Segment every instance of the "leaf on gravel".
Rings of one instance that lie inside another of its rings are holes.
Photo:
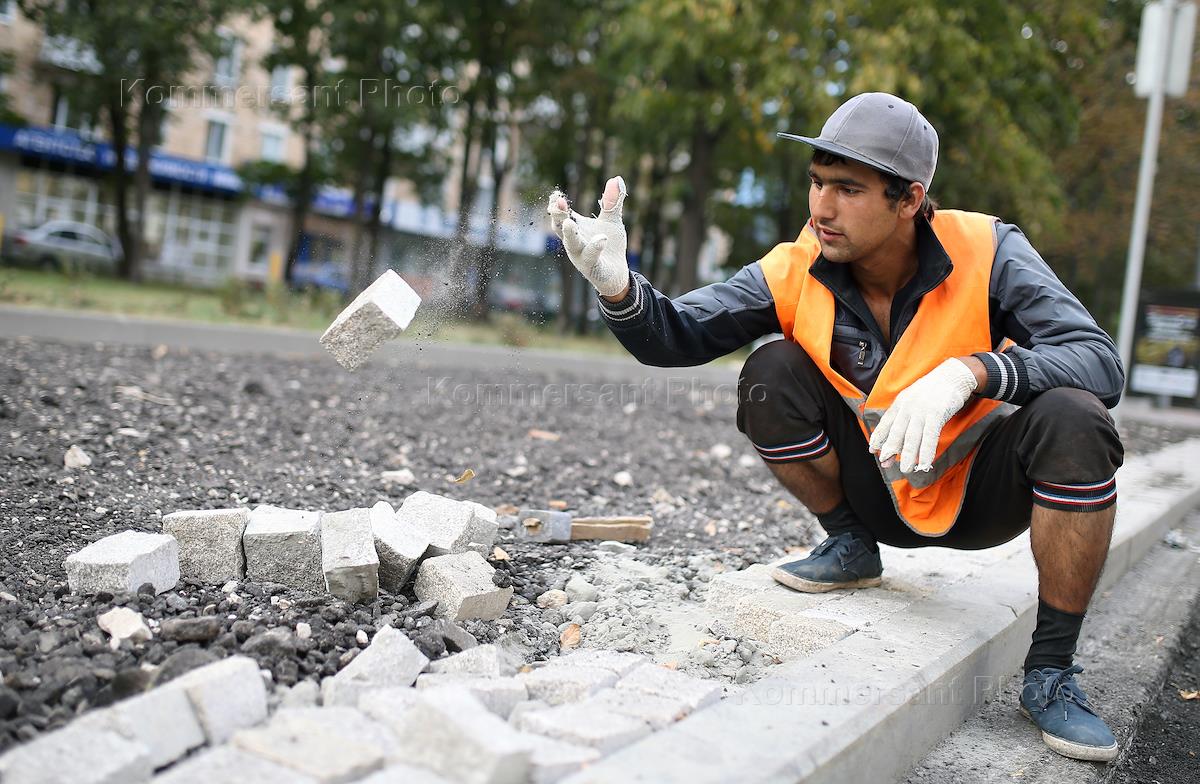
[[[510,504],[502,504],[493,508],[498,515],[506,515],[510,516],[518,514],[519,509],[517,506]]]
[[[553,510],[564,510],[568,508],[568,502],[561,500],[555,499],[548,502],[548,507]]]
[[[1182,699],[1190,701],[1200,699],[1200,690],[1188,690],[1180,689],[1179,694]]]
[[[528,436],[534,439],[554,442],[560,440],[561,435],[557,433],[549,431],[534,428],[528,431]]]
[[[453,480],[453,483],[458,484],[463,484],[473,479],[476,475],[472,469],[468,468],[463,471],[459,477]]]
[[[578,647],[581,641],[581,629],[580,625],[576,623],[572,623],[565,629],[560,636],[560,648],[563,650],[569,650]]]
[[[717,533],[717,527],[714,521],[709,521],[704,528],[705,533],[709,536],[715,536]]]
[[[494,546],[492,557],[493,560],[502,561],[507,561],[511,560],[509,554],[499,546]]]

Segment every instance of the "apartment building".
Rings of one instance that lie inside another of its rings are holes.
[[[234,18],[220,32],[227,45],[215,61],[199,63],[190,83],[161,97],[166,110],[159,143],[150,164],[154,186],[148,200],[145,227],[147,276],[212,286],[233,278],[262,281],[278,275],[291,238],[290,203],[281,189],[248,186],[236,172],[247,161],[272,161],[299,168],[304,159],[303,140],[286,122],[289,103],[300,89],[297,69],[266,70],[262,64],[274,46],[271,21]],[[101,122],[74,97],[70,87],[78,75],[95,66],[92,54],[72,41],[51,37],[19,13],[13,0],[0,0],[0,51],[11,57],[12,69],[0,79],[0,89],[25,125],[0,125],[0,218],[10,226],[38,225],[50,219],[68,219],[94,225],[115,236],[115,220],[107,179],[116,159]],[[402,269],[434,266],[446,254],[429,249],[453,236],[458,194],[449,182],[438,205],[421,204],[407,182],[391,180],[386,189],[383,217],[387,228],[377,264]],[[347,188],[323,187],[315,196],[302,235],[302,261],[347,262],[354,237],[353,198]],[[503,219],[498,243],[508,261],[530,260],[545,253],[545,234],[541,221],[531,221],[535,206],[519,206],[511,184],[500,195]],[[486,178],[470,223],[472,239],[483,242],[492,195]]]

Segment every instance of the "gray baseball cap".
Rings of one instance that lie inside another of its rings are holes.
[[[777,133],[780,138],[802,141],[817,149],[858,161],[887,173],[898,175],[914,182],[920,182],[928,190],[936,168],[938,152],[938,136],[934,128],[913,105],[891,94],[875,92],[856,95],[841,105],[826,121],[819,137],[814,138],[788,133]]]

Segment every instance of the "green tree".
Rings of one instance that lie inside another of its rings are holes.
[[[151,183],[149,167],[152,149],[158,144],[168,96],[181,87],[207,59],[219,57],[225,44],[217,29],[229,14],[244,7],[241,0],[164,0],[152,5],[134,0],[17,0],[22,13],[41,25],[47,34],[71,41],[93,66],[78,72],[75,76],[102,109],[116,158],[112,179],[117,222],[117,234],[124,251],[118,271],[126,278],[139,279],[144,252],[144,219]],[[131,177],[127,152],[131,147],[136,153],[136,164]]]

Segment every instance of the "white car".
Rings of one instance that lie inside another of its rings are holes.
[[[61,220],[51,220],[38,227],[14,230],[4,237],[4,256],[15,264],[51,270],[62,270],[80,268],[107,271],[114,271],[121,254],[119,243],[97,228],[80,222]]]

